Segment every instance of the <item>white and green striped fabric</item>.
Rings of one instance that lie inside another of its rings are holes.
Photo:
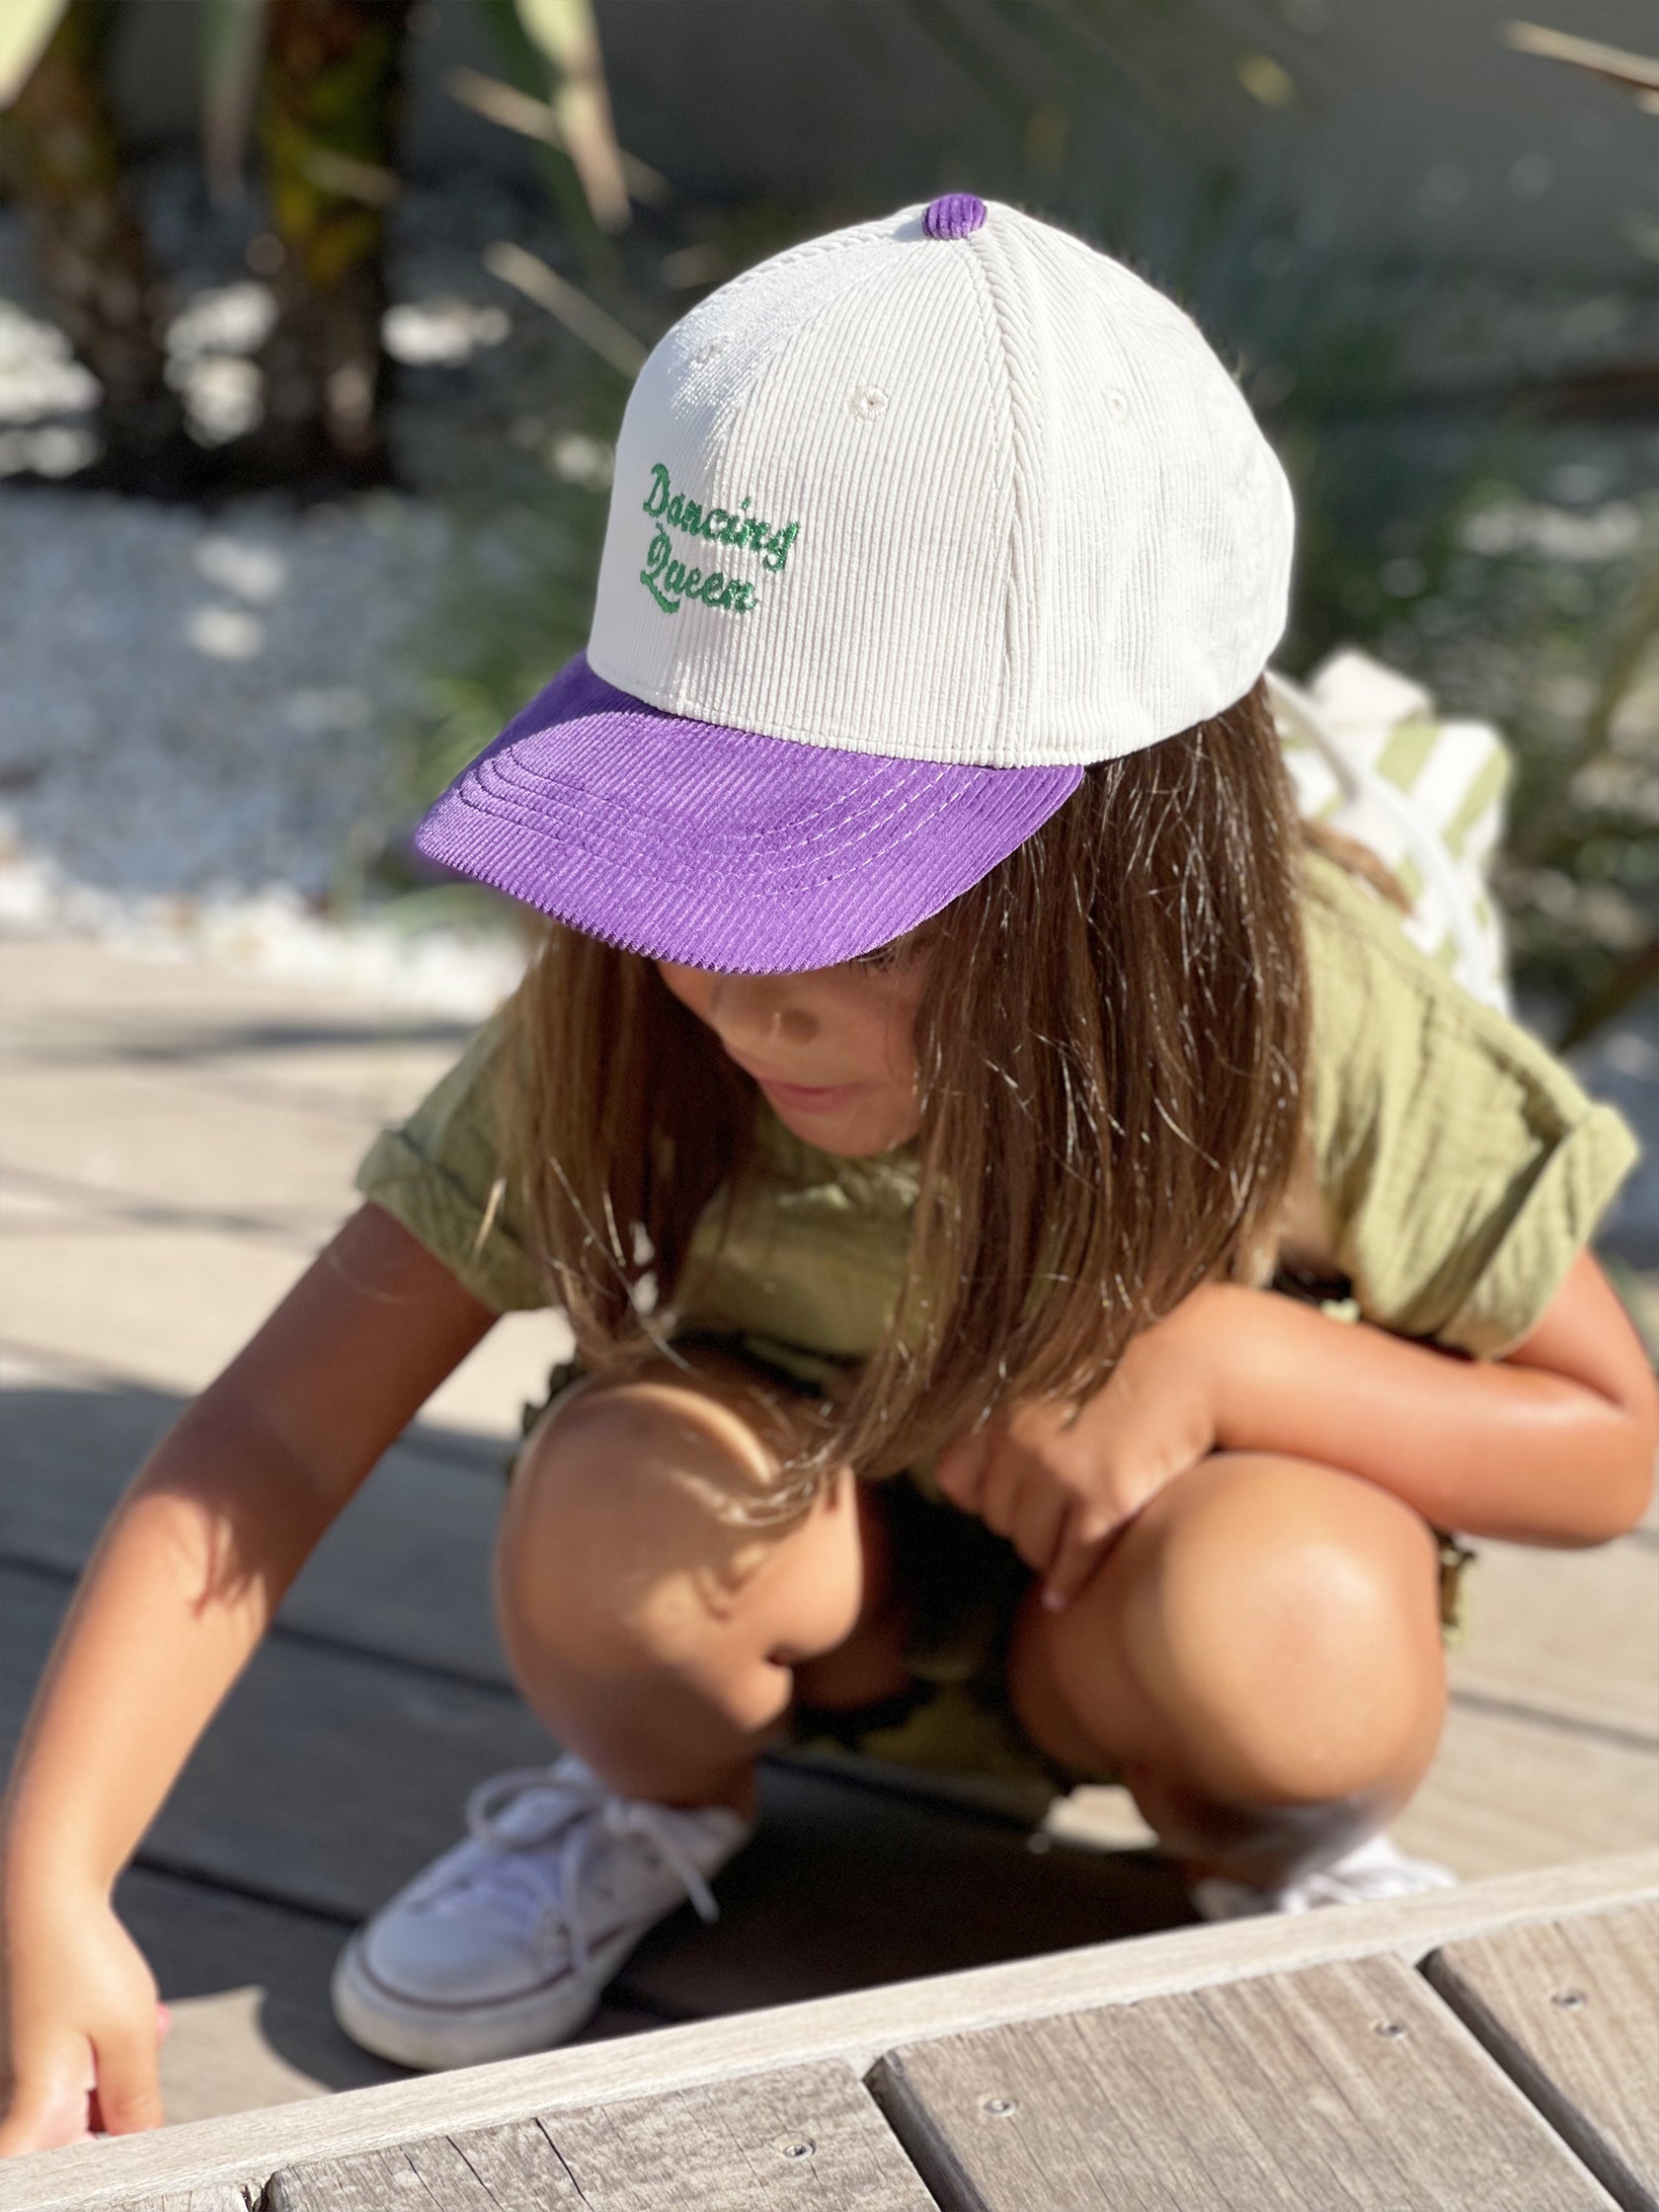
[[[1509,1008],[1505,946],[1487,875],[1501,832],[1512,762],[1502,737],[1486,723],[1441,719],[1428,692],[1356,649],[1344,648],[1322,663],[1304,689],[1271,671],[1268,681],[1285,755],[1304,815],[1351,835],[1387,863],[1412,903],[1406,933],[1474,996],[1506,1013]]]

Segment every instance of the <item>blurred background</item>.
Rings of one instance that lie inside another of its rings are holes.
[[[1489,0],[7,0],[0,36],[0,469],[6,476],[0,610],[0,923],[14,932],[72,930],[481,1010],[513,973],[513,925],[475,895],[412,878],[399,843],[413,813],[584,638],[617,424],[631,377],[657,336],[713,284],[791,240],[958,186],[1007,198],[1079,229],[1182,299],[1240,376],[1297,483],[1303,533],[1289,673],[1355,643],[1428,687],[1446,711],[1499,724],[1519,756],[1499,884],[1525,1014],[1651,1130],[1659,1067],[1652,1000],[1659,969],[1659,211],[1653,191],[1659,86],[1648,11],[1633,0],[1543,0],[1527,23]],[[1612,1241],[1627,1287],[1659,1265],[1659,1196],[1651,1171],[1626,1198]]]

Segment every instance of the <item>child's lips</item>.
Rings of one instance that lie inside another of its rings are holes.
[[[864,1092],[870,1086],[858,1082],[825,1086],[804,1085],[775,1078],[741,1062],[772,1103],[803,1113],[827,1113],[838,1111]]]

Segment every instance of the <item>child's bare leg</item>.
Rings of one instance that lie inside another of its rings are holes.
[[[1123,1533],[1082,1594],[1058,1618],[1027,1604],[1010,1649],[1010,1690],[1023,1723],[1045,1748],[1068,1764],[1118,1766],[1164,1847],[1196,1872],[1222,1871],[1249,1883],[1276,1884],[1380,1827],[1411,1796],[1433,1757],[1445,1712],[1436,1542],[1420,1517],[1377,1486],[1312,1463],[1242,1453],[1218,1455],[1164,1489]]]
[[[775,1490],[790,1418],[788,1404],[772,1404],[739,1364],[707,1354],[692,1375],[665,1365],[628,1383],[592,1384],[556,1406],[528,1442],[510,1494],[497,1560],[498,1607],[506,1651],[523,1696],[556,1736],[622,1794],[672,1804],[726,1803],[750,1811],[753,1763],[790,1703],[793,1670],[832,1651],[853,1687],[847,1701],[893,1690],[897,1648],[885,1616],[880,1534],[847,1470],[801,1515],[778,1522],[751,1518]]]

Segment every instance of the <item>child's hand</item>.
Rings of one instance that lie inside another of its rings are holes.
[[[1088,1579],[1114,1537],[1156,1493],[1217,1448],[1222,1350],[1229,1301],[1251,1293],[1211,1285],[1191,1295],[1171,1314],[1134,1340],[1109,1382],[1072,1419],[1067,1408],[1041,1401],[1020,1404],[947,1447],[937,1459],[936,1479],[950,1501],[1009,1540],[1022,1558],[1044,1579],[1044,1605],[1061,1611]]]
[[[126,2133],[160,2125],[163,2118],[157,2079],[157,2050],[169,2020],[144,1958],[103,1895],[55,1897],[44,1910],[17,1911],[7,1929],[0,2037],[4,2074],[0,2086],[0,2158],[85,2140],[91,2132]]]

